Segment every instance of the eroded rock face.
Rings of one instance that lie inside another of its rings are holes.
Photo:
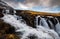
[[[34,20],[35,20],[35,16],[28,14],[31,12],[25,12],[21,10],[22,11],[17,11],[16,15],[19,16],[21,16],[23,20],[24,19],[26,22],[26,24],[34,28],[36,28]]]
[[[57,33],[53,30],[47,29],[41,26],[40,26],[37,28],[33,28],[29,26],[28,26],[25,24],[20,22],[21,20],[20,21],[18,20],[12,15],[6,14],[8,15],[6,15],[1,19],[5,21],[4,22],[8,23],[15,27],[16,28],[16,32],[22,32],[18,35],[23,37],[20,39],[59,39],[59,37]],[[10,20],[11,20],[11,21],[10,22]],[[21,35],[21,33],[22,33],[22,34]]]
[[[17,16],[21,16],[26,22],[26,24],[34,28],[36,28],[36,22],[35,24],[36,20],[37,15],[38,16],[40,16],[40,18],[38,17],[37,20],[38,18],[38,22],[37,22],[39,26],[40,22],[40,19],[43,18],[47,21],[48,25],[49,24],[48,21],[49,19],[52,23],[54,27],[57,23],[58,23],[57,18],[60,22],[60,18],[57,16],[48,16],[50,17],[46,16],[42,16],[38,14],[34,15],[34,13],[32,16],[31,12],[22,10],[16,10],[17,13],[16,14]],[[55,19],[56,17],[57,19]],[[49,26],[50,26],[51,25],[49,25]]]

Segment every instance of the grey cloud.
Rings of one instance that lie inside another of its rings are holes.
[[[25,4],[32,3],[34,3],[35,7],[36,5],[39,6],[43,6],[46,7],[44,6],[48,7],[59,6],[60,6],[60,0],[25,0]]]
[[[32,7],[38,6],[49,7],[47,8],[54,7],[52,8],[60,6],[60,0],[26,0],[22,2],[21,2],[14,0],[2,0],[6,2],[13,7],[16,8],[20,5],[24,5],[23,6],[31,8]],[[19,6],[19,8],[20,8],[20,7]]]

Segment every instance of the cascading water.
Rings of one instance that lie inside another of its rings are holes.
[[[58,34],[54,31],[49,29],[48,30],[46,29],[42,26],[39,27],[39,30],[37,28],[32,28],[32,27],[27,26],[25,23],[21,23],[21,20],[17,20],[15,16],[12,15],[9,15],[9,14],[4,14],[4,17],[0,19],[4,20],[4,22],[9,23],[11,25],[15,27],[16,30],[16,32],[21,32],[19,33],[19,36],[21,36],[21,38],[20,39],[59,39],[59,37]],[[45,21],[43,21],[44,23]],[[44,19],[43,19],[44,20]]]
[[[15,27],[15,29],[16,31],[15,31],[17,35],[20,37],[20,39],[60,39],[58,35],[58,34],[60,35],[60,26],[59,26],[60,25],[59,22],[56,24],[56,32],[54,30],[52,30],[49,27],[48,23],[47,23],[45,18],[43,18],[39,16],[36,17],[36,26],[37,28],[33,28],[27,25],[25,21],[23,20],[21,16],[17,16],[17,15],[15,15],[16,11],[13,10],[12,8],[11,8],[5,3],[1,1],[0,1],[2,3],[2,5],[4,5],[5,7],[4,7],[5,9],[3,11],[0,12],[4,14],[4,17],[0,18],[1,19],[6,23],[11,25],[11,26]],[[49,22],[51,26],[53,26],[50,20]],[[25,11],[19,12],[22,13],[22,12],[25,13]],[[7,5],[6,7],[5,5]],[[10,10],[10,9],[12,9]],[[56,32],[58,32],[56,33]],[[57,33],[59,33],[57,34]],[[3,7],[3,6],[2,6]],[[18,12],[17,12],[18,13]],[[14,15],[13,15],[14,14]]]
[[[45,18],[41,18],[41,22],[42,26],[49,29],[48,23],[46,22]]]
[[[55,19],[59,22],[54,26],[56,27],[56,31],[59,35],[60,37],[60,24],[58,19],[56,17]]]
[[[18,20],[20,20],[20,22],[26,23],[22,18],[21,16],[18,16],[14,14],[14,17]]]
[[[48,19],[47,18],[47,22],[50,28],[50,29],[54,29],[55,28],[52,22]]]
[[[36,26],[41,25],[40,22],[40,21],[41,17],[39,16],[37,16],[35,22],[36,20]],[[38,19],[39,17],[40,19]]]
[[[45,18],[39,17],[41,16],[37,16],[36,19],[36,26],[42,26],[48,29],[49,29],[48,23],[46,22]],[[39,18],[41,19],[38,19]],[[40,21],[39,22],[39,20],[40,20]],[[38,25],[39,24],[41,25]]]

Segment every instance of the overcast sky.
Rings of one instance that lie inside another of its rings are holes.
[[[60,0],[2,0],[4,1],[9,5],[16,9],[19,9],[28,10],[41,11],[45,11],[50,12],[48,11],[53,12],[60,12]]]

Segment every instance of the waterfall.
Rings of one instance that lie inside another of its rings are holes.
[[[41,25],[44,27],[49,29],[48,23],[47,22],[45,18],[41,18]]]
[[[9,12],[8,8],[6,11],[6,14],[10,13]]]
[[[37,16],[36,19],[36,26],[41,25],[40,22],[41,17],[39,16]]]
[[[56,17],[55,19],[59,22],[54,26],[56,27],[56,31],[59,35],[60,37],[60,24],[58,19]]]
[[[42,26],[49,29],[48,23],[47,23],[46,19],[39,16],[37,16],[36,19],[36,26]]]
[[[16,32],[20,32],[18,36],[22,36],[21,37],[20,39],[60,39],[58,35],[55,31],[48,29],[48,30],[42,26],[40,26],[39,31],[36,27],[36,29],[26,25],[25,23],[21,23],[21,20],[17,20],[13,15],[5,14],[3,18],[0,19],[4,20],[4,22],[9,24],[15,27],[16,31]],[[42,19],[42,23],[43,21],[45,25],[46,22],[45,19]]]
[[[47,22],[50,28],[51,29],[55,29],[55,28],[52,22],[48,19],[47,18]]]

